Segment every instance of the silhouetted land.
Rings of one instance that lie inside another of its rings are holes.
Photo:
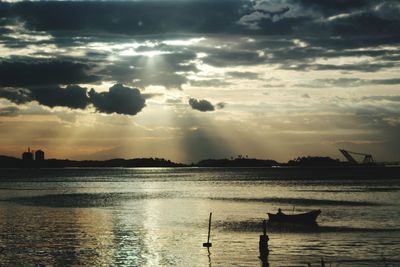
[[[85,160],[81,161],[64,159],[51,159],[39,161],[29,161],[7,156],[0,156],[0,168],[55,168],[78,167],[275,167],[279,166],[284,167],[313,167],[366,166],[361,164],[357,165],[352,164],[328,157],[300,157],[296,159],[288,161],[287,163],[280,163],[274,160],[267,159],[267,160],[262,159],[246,158],[240,156],[236,158],[226,159],[208,159],[199,161],[197,164],[189,164],[176,163],[166,159],[160,158],[113,159],[101,161],[95,160]]]
[[[342,162],[338,159],[333,159],[329,157],[313,157],[307,156],[309,157],[300,157],[294,160],[290,160],[287,164],[284,165],[289,166],[342,166],[346,165],[347,166],[351,164],[348,162]]]
[[[91,160],[85,160],[81,161],[71,160],[51,159],[40,161],[24,161],[24,160],[6,156],[0,156],[0,168],[28,168],[32,167],[47,168],[54,168],[77,167],[183,167],[188,165],[178,163],[174,163],[169,160],[157,158],[148,158],[126,159],[113,159],[101,161]]]

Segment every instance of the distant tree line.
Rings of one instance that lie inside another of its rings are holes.
[[[26,161],[19,159],[11,157],[4,156],[0,156],[0,168],[18,168],[23,167],[56,168],[79,167],[182,167],[186,166],[185,164],[175,163],[169,160],[161,158],[147,158],[125,159],[113,159],[101,161],[97,160],[87,160],[79,161],[73,160],[49,159],[41,161]]]
[[[80,161],[74,160],[50,159],[39,161],[29,161],[7,156],[0,156],[0,168],[56,168],[79,167],[272,167],[277,166],[300,167],[313,167],[336,166],[350,166],[351,164],[347,162],[343,162],[338,159],[333,159],[329,157],[310,156],[304,157],[300,157],[290,160],[286,163],[280,163],[274,160],[266,159],[247,158],[249,157],[239,155],[239,157],[227,159],[207,159],[199,161],[197,164],[189,164],[176,163],[163,158],[146,158],[124,159],[120,158],[100,161],[101,160],[86,160]]]

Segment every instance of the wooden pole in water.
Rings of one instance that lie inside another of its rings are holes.
[[[260,259],[264,262],[265,261],[267,261],[267,258],[269,254],[268,244],[269,238],[267,234],[266,233],[266,220],[263,220],[263,235],[260,235],[259,246]]]
[[[266,220],[263,220],[263,235],[266,236]]]
[[[209,220],[208,231],[208,235],[207,242],[205,243],[203,243],[203,247],[207,247],[208,248],[212,247],[212,243],[210,243],[210,236],[211,226],[212,212],[210,212]]]

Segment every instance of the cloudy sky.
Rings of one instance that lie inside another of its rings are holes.
[[[50,158],[93,159],[148,157],[164,157],[175,161],[190,162],[205,158],[231,157],[239,154],[284,161],[303,155],[322,155],[340,159],[338,148],[371,153],[378,160],[400,160],[400,1],[348,0],[138,0],[134,1],[40,1],[26,2],[14,1],[0,2],[0,154],[18,156],[29,146],[33,149],[42,148]]]

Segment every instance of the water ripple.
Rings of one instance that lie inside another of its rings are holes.
[[[108,207],[118,205],[124,201],[131,200],[151,199],[160,198],[166,198],[171,197],[171,194],[166,192],[158,193],[153,192],[149,193],[84,193],[62,194],[53,194],[37,196],[26,197],[16,198],[11,198],[6,201],[14,202],[20,204],[32,206],[61,207],[73,207],[77,208],[84,207]]]
[[[272,233],[276,232],[281,233],[287,232],[296,233],[351,233],[356,232],[363,233],[382,232],[386,233],[391,232],[400,232],[400,228],[366,228],[358,227],[336,226],[323,225],[323,226],[317,224],[309,226],[305,225],[279,225],[267,224],[267,231]],[[215,222],[216,227],[226,231],[249,232],[262,232],[262,220],[248,220],[246,221],[219,221]]]
[[[287,198],[271,197],[269,198],[211,198],[212,200],[231,201],[253,202],[278,203],[282,204],[301,205],[322,205],[343,206],[380,206],[383,204],[365,201],[359,201],[337,200],[320,199],[298,198]]]

